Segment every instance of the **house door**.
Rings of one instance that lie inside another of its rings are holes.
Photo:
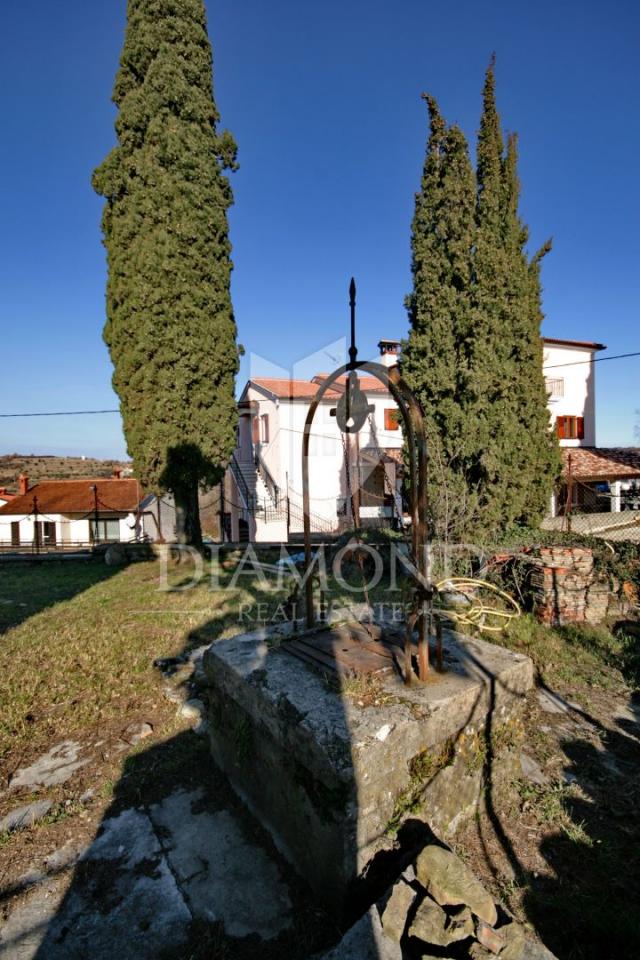
[[[14,521],[16,522],[11,522],[11,546],[20,546],[20,525],[19,521]]]
[[[365,465],[363,470],[366,474],[361,487],[360,500],[361,506],[374,507],[382,508],[385,498],[385,474],[384,465],[380,463],[366,473],[368,465]]]

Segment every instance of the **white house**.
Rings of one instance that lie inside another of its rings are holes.
[[[606,348],[599,343],[544,338],[544,373],[548,390],[552,424],[557,433],[562,450],[566,484],[553,499],[552,516],[566,511],[570,500],[572,510],[607,512],[619,512],[625,509],[637,509],[637,497],[632,496],[640,474],[640,451],[633,448],[599,448],[596,444],[595,402],[596,394],[596,374],[595,353]]]
[[[252,378],[247,382],[239,401],[238,445],[230,468],[233,484],[229,510],[232,538],[277,542],[303,529],[302,496],[302,441],[305,422],[310,405],[327,374],[319,373],[310,380]],[[363,524],[382,518],[401,517],[400,478],[402,455],[402,437],[396,404],[384,386],[373,376],[360,376],[360,385],[372,410],[358,436],[350,437],[342,434],[336,422],[335,407],[344,390],[344,382],[335,384],[325,393],[315,417],[310,438],[310,507],[312,530],[332,532],[349,523],[352,491],[359,490],[360,514]],[[384,341],[382,362],[389,366],[396,363],[399,341]]]
[[[240,419],[237,448],[228,473],[232,481],[227,517],[231,538],[278,542],[302,530],[302,436],[308,410],[325,375],[321,373],[308,380],[253,378],[248,381],[239,400]],[[360,514],[363,524],[401,517],[402,433],[395,401],[375,378],[363,375],[359,381],[373,410],[357,439],[350,440],[340,432],[333,412],[342,387],[327,391],[314,420],[310,446],[310,506],[312,531],[334,532],[350,522],[350,489],[360,486]],[[574,481],[571,495],[579,505],[606,493],[608,509],[620,509],[623,485],[640,476],[640,451],[596,448],[595,398],[596,354],[606,348],[600,343],[543,337],[543,369],[549,397],[550,426],[558,435],[567,473],[571,473]],[[399,362],[400,340],[381,340],[379,361],[389,367]],[[562,490],[551,506],[553,514],[562,509],[565,494]],[[353,466],[349,475],[345,467],[347,461]]]
[[[19,493],[0,507],[0,547],[31,547],[35,550],[87,545],[105,542],[129,542],[139,538],[139,521],[138,508],[140,497],[138,481],[132,478],[121,479],[119,474],[111,478],[42,481],[31,486],[26,475],[19,478]]]
[[[543,369],[548,392],[552,426],[556,430],[561,447],[596,447],[595,418],[595,389],[596,367],[593,361],[597,352],[606,348],[603,344],[590,342],[543,338]]]

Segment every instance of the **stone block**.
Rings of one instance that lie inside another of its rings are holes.
[[[339,688],[337,675],[326,676],[269,642],[269,635],[262,631],[217,642],[205,653],[210,744],[214,760],[226,773],[232,785],[273,836],[277,844],[328,907],[340,915],[352,884],[365,875],[375,856],[394,848],[390,825],[401,821],[402,813],[422,819],[441,835],[449,835],[464,817],[474,814],[481,800],[486,754],[468,758],[458,748],[465,730],[482,739],[485,728],[500,729],[519,714],[534,678],[529,658],[484,641],[444,632],[445,674],[434,673],[430,682],[406,687],[398,676],[382,678],[379,706],[362,706]],[[515,775],[520,753],[507,749],[504,768]],[[492,763],[492,778],[499,778],[500,757]]]

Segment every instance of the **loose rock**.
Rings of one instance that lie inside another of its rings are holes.
[[[153,734],[153,725],[147,722],[130,724],[122,734],[122,739],[128,743],[134,745]]]
[[[500,953],[506,942],[505,937],[498,931],[491,927],[483,921],[479,920],[476,927],[476,938],[481,945],[494,954]]]
[[[402,960],[402,952],[400,946],[384,933],[377,909],[373,907],[345,934],[342,940],[335,948],[314,960]]]
[[[13,810],[0,820],[0,833],[11,833],[15,831],[29,828],[36,822],[44,817],[53,805],[51,801],[43,800],[26,805]]]
[[[444,910],[436,903],[427,896],[418,908],[413,922],[409,930],[409,935],[418,938],[426,944],[432,944],[438,946],[447,946],[450,942],[446,934],[447,916]]]
[[[416,862],[416,872],[418,879],[428,892],[441,906],[450,905],[466,905],[475,914],[491,926],[497,924],[497,913],[494,901],[474,875],[450,850],[430,844],[421,853]]]
[[[505,938],[506,944],[500,955],[500,960],[524,960],[526,943],[524,930],[519,924],[514,921],[501,928],[500,932]]]
[[[416,897],[416,892],[401,879],[393,888],[389,899],[385,907],[381,917],[384,934],[399,944],[404,932],[408,913]]]
[[[531,782],[541,786],[548,784],[548,779],[536,761],[523,751],[521,754],[521,767],[523,776]]]
[[[29,767],[18,770],[11,780],[10,789],[25,787],[33,789],[43,786],[51,786],[61,784],[70,779],[77,770],[86,764],[89,760],[79,760],[80,744],[72,741],[65,741],[52,747],[50,751],[38,759],[34,764]]]
[[[191,699],[184,703],[179,710],[179,714],[183,719],[199,721],[203,719],[205,712],[204,704],[199,699]]]

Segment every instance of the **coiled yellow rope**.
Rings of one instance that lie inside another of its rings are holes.
[[[520,616],[522,611],[516,600],[502,589],[487,581],[461,577],[451,577],[436,583],[436,589],[440,594],[449,592],[462,594],[471,604],[462,611],[456,610],[449,607],[434,611],[435,615],[446,614],[446,618],[452,620],[457,624],[468,626],[476,626],[482,631],[498,633],[505,629],[511,620]],[[477,596],[480,590],[489,591],[506,602],[508,609],[503,610],[490,605]],[[489,616],[506,622],[499,623],[485,622]]]

